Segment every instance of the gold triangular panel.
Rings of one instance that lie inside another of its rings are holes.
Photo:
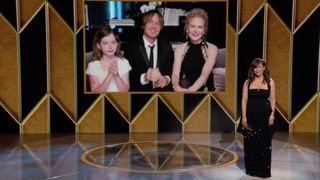
[[[239,29],[242,29],[244,25],[248,23],[251,18],[252,20],[252,18],[256,12],[257,12],[260,7],[264,5],[264,0],[240,0],[240,18]]]
[[[1,39],[0,44],[0,60],[1,64],[0,69],[0,82],[1,86],[0,91],[0,98],[10,110],[16,118],[17,120],[19,116],[19,85],[18,87],[19,81],[18,72],[17,39],[17,34],[15,30],[11,26],[8,21],[5,20],[3,16],[0,16],[0,35]]]
[[[235,69],[236,65],[236,57],[235,53],[236,45],[235,41],[237,37],[231,25],[227,25],[227,39],[226,58],[225,79],[225,88],[224,92],[218,92],[213,94],[214,97],[224,106],[225,110],[233,116],[235,115],[235,105],[234,100],[235,102],[235,96],[236,92],[235,91],[236,73]]]
[[[318,98],[319,97],[315,96],[307,103],[305,107],[303,107],[293,120],[291,125],[292,127],[292,132],[305,132],[314,133],[318,131],[317,126],[319,125],[317,121],[317,104]]]
[[[21,133],[25,134],[40,133],[49,133],[49,120],[48,122],[49,116],[49,96],[45,96],[34,108],[28,115],[23,122],[22,125]]]
[[[188,117],[184,123],[183,128],[183,132],[187,133],[188,132],[210,132],[210,114],[209,116],[210,110],[210,102],[209,97],[211,96],[206,96],[205,99],[200,102],[200,103]]]
[[[287,28],[285,24],[281,23],[281,20],[277,17],[275,12],[270,8],[268,10],[267,30],[268,34],[267,33],[266,55],[266,61],[269,67],[271,76],[276,82],[276,88],[277,92],[276,94],[277,104],[284,116],[288,119],[289,109],[288,103],[289,101],[289,85],[290,63],[290,47],[291,37],[290,32]],[[278,50],[281,49],[281,51]],[[281,66],[278,65],[281,64]]]
[[[319,0],[296,0],[296,5],[295,24],[295,28],[299,27],[305,20],[313,11],[319,4],[320,2]]]
[[[156,116],[157,118],[156,96],[153,96],[148,102],[140,111],[135,117],[132,121],[130,131],[131,129],[131,133],[156,133],[157,131],[157,122]]]
[[[77,127],[78,133],[104,133],[104,97],[106,96],[101,95],[93,104],[88,110],[81,118],[78,122]]]
[[[168,106],[169,104],[168,108],[181,120],[182,116],[182,112],[183,94],[179,93],[162,93],[160,95],[166,103]]]
[[[128,121],[129,117],[128,119],[129,115],[129,98],[130,98],[128,93],[112,93],[107,95],[111,98],[112,102],[117,106],[115,108],[123,114]]]
[[[75,79],[74,42],[74,36],[68,27],[54,10],[53,8],[49,7],[49,61],[50,73],[49,78],[50,86],[50,90],[57,98],[63,105],[72,116],[75,117]]]
[[[76,4],[77,3],[76,7],[77,6],[76,10],[77,12],[77,17],[76,17],[77,19],[76,24],[77,22],[76,28],[77,32],[78,30],[82,25],[83,27],[84,21],[83,23],[84,19],[84,0],[77,0]]]
[[[20,4],[20,23],[21,23],[20,27],[24,27],[30,20],[35,14],[39,8],[40,8],[44,1],[45,0],[19,0]]]

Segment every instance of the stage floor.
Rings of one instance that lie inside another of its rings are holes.
[[[185,134],[170,133],[166,134],[80,134],[55,134],[49,135],[45,134],[23,135],[0,135],[0,179],[69,179],[84,179],[88,180],[113,179],[133,179],[137,180],[144,179],[178,180],[195,179],[255,179],[245,174],[244,169],[242,136],[232,133],[223,133],[207,134],[201,133]],[[275,133],[272,144],[272,179],[320,179],[320,149],[319,134],[305,133],[296,134],[280,133]]]

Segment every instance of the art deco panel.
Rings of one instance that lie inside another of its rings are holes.
[[[122,112],[114,102],[107,96],[106,95],[107,98],[105,100],[105,105],[104,110],[105,108],[105,120],[104,118],[105,126],[105,133],[129,133],[129,123],[128,119]]]
[[[286,118],[288,118],[290,108],[288,103],[290,98],[289,92],[290,88],[289,89],[290,75],[290,61],[291,63],[290,56],[291,56],[290,49],[291,41],[292,43],[290,30],[288,28],[279,17],[273,9],[270,6],[268,9],[267,30],[266,55],[266,62],[269,67],[271,76],[276,82],[276,91],[277,89],[276,95],[277,105]]]
[[[84,15],[84,0],[77,0],[76,3],[76,7],[77,7],[76,11],[77,11],[76,15],[77,23],[76,27],[76,31],[78,31],[79,28],[83,25]]]
[[[1,86],[0,91],[0,100],[8,107],[8,111],[18,120],[19,114],[19,80],[18,61],[17,38],[17,33],[15,30],[4,17],[0,15],[0,35],[1,39],[0,44],[0,51],[0,58],[1,62],[0,71],[1,72],[0,77],[0,82]]]
[[[299,27],[307,17],[311,15],[316,8],[319,7],[320,3],[319,0],[307,0],[309,1],[301,0],[295,0],[296,4],[295,22],[295,28]]]
[[[49,96],[44,96],[46,97],[43,97],[21,124],[21,133],[26,134],[45,133],[49,133],[49,121],[48,123],[49,117]]]
[[[183,132],[187,133],[190,132],[210,132],[210,120],[209,122],[210,116],[210,96],[206,96],[199,104],[197,107],[195,107],[193,111],[184,122],[183,127]]]
[[[319,61],[319,56],[320,20],[320,5],[315,12],[310,16],[304,22],[300,27],[293,35],[293,42],[294,42],[292,51],[293,55],[292,64],[292,102],[292,118],[300,111],[304,109],[301,108],[319,91],[317,85],[318,81]]]
[[[59,102],[54,97],[50,97],[50,132],[53,133],[75,133],[75,128],[76,124],[75,123],[72,119],[64,110]]]
[[[280,0],[282,1],[276,0],[268,0],[269,6],[269,7],[271,6],[272,8],[281,19],[286,25],[288,29],[292,29],[292,20],[293,20],[292,16],[293,6],[293,1],[295,0]]]
[[[112,93],[107,95],[116,107],[122,114],[126,119],[129,119],[129,109],[130,95],[127,93]]]
[[[154,133],[158,132],[157,124],[156,120],[157,114],[157,97],[155,96],[153,96],[145,105],[136,116],[132,119],[131,123],[130,132],[135,133]]]
[[[46,7],[42,6],[41,10],[34,15],[32,19],[28,24],[22,31],[19,36],[20,62],[19,62],[21,89],[21,119],[27,116],[27,115],[47,92],[47,56],[46,52],[47,48],[46,43],[46,29],[45,8]]]
[[[161,97],[175,114],[177,117],[181,119],[182,117],[182,102],[183,94],[179,93],[178,94],[174,93],[164,93],[159,95],[161,96]]]
[[[104,99],[105,99],[104,95],[101,95],[91,106],[87,111],[77,123],[77,133],[103,133],[105,132],[104,125]]]
[[[0,2],[0,12],[8,21],[16,30],[17,25],[17,21],[16,6],[16,1],[10,0],[3,0],[1,1]]]
[[[71,117],[75,118],[75,65],[74,58],[75,60],[74,45],[74,40],[73,31],[67,25],[57,12],[49,5],[49,45],[50,79],[50,90],[53,94],[63,105],[67,110]]]
[[[35,15],[38,10],[44,5],[44,0],[37,0],[29,1],[22,0],[18,1],[20,2],[19,6],[20,10],[20,28],[22,28],[30,21],[31,17]]]
[[[75,19],[74,21],[75,16],[74,12],[75,12],[74,6],[75,0],[68,0],[64,1],[58,0],[47,0],[52,7],[57,11],[57,15],[58,13],[64,20],[70,29],[74,30],[74,25]]]
[[[253,18],[253,17],[263,5],[264,4],[264,0],[254,0],[256,1],[248,0],[239,0],[240,2],[239,20],[238,18],[239,22],[240,21],[239,25],[239,29],[242,29],[244,25],[248,23],[251,18]]]
[[[292,124],[292,132],[315,132],[319,131],[315,125],[317,122],[317,99],[318,101],[316,94],[315,96],[311,98],[311,99],[303,108],[301,112],[302,113],[297,114],[295,118],[293,119]]]
[[[176,115],[171,108],[171,106],[167,104],[165,100],[159,96],[158,99],[158,131],[159,133],[166,132],[178,132],[178,133],[182,132],[182,122],[179,117],[176,116]]]

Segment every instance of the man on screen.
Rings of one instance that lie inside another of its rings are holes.
[[[172,48],[170,44],[159,39],[158,37],[162,28],[164,24],[163,16],[157,10],[153,10],[143,14],[142,20],[142,24],[144,32],[142,37],[140,37],[136,42],[129,44],[124,54],[128,60],[132,68],[130,72],[130,91],[172,91],[171,79],[170,77],[172,72],[173,60],[173,53]]]

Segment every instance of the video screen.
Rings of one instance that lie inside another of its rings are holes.
[[[90,1],[85,1],[85,29],[84,33],[85,41],[84,75],[85,83],[85,93],[140,92],[223,92],[225,88],[226,35],[227,17],[227,7],[226,2],[154,2]]]

